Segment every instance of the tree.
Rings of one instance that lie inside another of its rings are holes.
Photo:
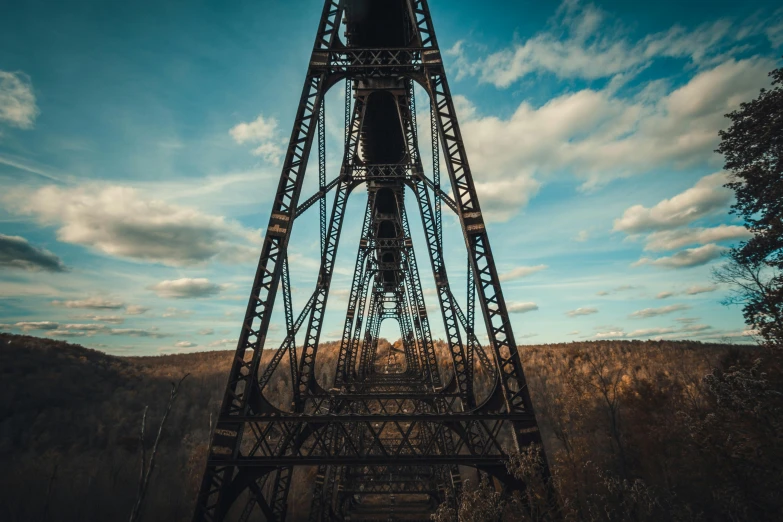
[[[430,519],[435,522],[497,522],[501,519],[506,503],[503,499],[501,493],[497,492],[489,480],[483,480],[474,488],[470,486],[470,481],[466,480],[464,489],[457,500],[457,509],[452,508],[450,500],[442,503],[434,514],[430,515]]]
[[[759,338],[766,344],[773,346],[783,346],[783,287],[780,269],[770,266],[767,262],[757,263],[751,262],[742,255],[743,245],[733,249],[726,255],[727,263],[714,271],[713,278],[716,282],[729,285],[733,292],[724,300],[724,304],[738,304],[743,306],[743,314],[746,324],[752,327]]]
[[[139,480],[137,498],[129,518],[130,522],[137,522],[139,519],[152,474],[155,468],[157,452],[166,422],[176,399],[181,385],[190,374],[186,374],[176,383],[171,382],[171,390],[168,404],[161,421],[153,446],[151,455],[148,462],[146,458],[145,443],[146,419],[148,407],[145,407],[142,419],[140,435],[140,452],[141,460]]]
[[[746,323],[757,330],[759,335],[767,344],[778,346],[783,344],[783,106],[783,68],[779,68],[768,74],[772,79],[772,89],[762,89],[757,99],[741,104],[739,109],[726,115],[731,121],[731,127],[720,132],[721,142],[717,151],[725,156],[725,168],[732,175],[727,186],[736,192],[736,201],[730,212],[744,219],[744,225],[754,236],[731,250],[726,267],[715,272],[717,281],[732,283],[736,288],[735,296],[729,301],[742,304]]]

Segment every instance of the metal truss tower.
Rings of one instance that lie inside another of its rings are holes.
[[[248,520],[285,521],[294,474],[315,481],[309,520],[427,520],[440,503],[455,498],[465,473],[491,478],[493,484],[510,492],[526,487],[505,470],[508,454],[541,441],[533,410],[426,0],[326,0],[319,26],[237,348],[211,444],[194,517],[195,521]],[[315,378],[327,371],[315,364],[348,196],[360,184],[365,184],[368,196],[342,335],[331,389]],[[293,225],[306,210],[317,203],[320,211],[321,263],[316,287],[298,316],[293,315],[287,251]],[[405,197],[418,207],[449,351],[436,352],[412,241]],[[442,204],[457,215],[467,251],[467,297],[462,308],[452,291],[443,257],[441,215]],[[346,84],[344,155],[338,176],[326,182],[324,95],[341,81]],[[429,98],[432,173],[426,174],[418,144],[414,85],[419,85]],[[260,367],[277,293],[282,290],[286,337],[264,367]],[[301,202],[303,180],[314,140],[318,145],[319,191]],[[379,346],[380,325],[389,318],[399,323],[401,343]],[[267,395],[270,383],[290,394],[291,408],[276,407]],[[475,333],[476,302],[486,325],[489,347],[485,352]],[[479,395],[474,383],[479,372],[489,379],[488,392]],[[441,188],[440,165],[446,166],[451,194]],[[335,191],[330,215],[326,199]],[[297,337],[303,325],[302,343],[297,351]]]

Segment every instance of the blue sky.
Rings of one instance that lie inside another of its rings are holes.
[[[315,1],[158,1],[118,2],[13,1],[0,20],[0,329],[65,339],[120,355],[234,348],[261,241],[322,4]],[[719,304],[728,291],[709,280],[723,250],[746,236],[727,210],[732,201],[715,147],[727,113],[768,85],[767,72],[778,66],[783,46],[783,13],[774,2],[621,2],[477,2],[432,0],[431,8],[498,266],[519,344],[595,339],[673,338],[748,341],[739,309]],[[357,189],[350,201],[323,337],[332,340],[341,328],[365,194]],[[315,282],[319,257],[316,216],[312,211],[295,225],[290,252],[295,307],[303,305]],[[328,178],[337,174],[341,151],[343,87],[339,84],[327,95]],[[453,287],[464,289],[466,255],[455,217],[444,213],[446,261]],[[436,313],[433,288],[416,207],[408,206],[428,305]],[[418,92],[422,143],[428,143],[426,96]],[[318,174],[311,164],[303,195],[313,193]],[[279,340],[281,318],[278,313],[269,337]],[[443,326],[436,319],[434,333],[442,336]],[[391,325],[382,334],[396,335]]]

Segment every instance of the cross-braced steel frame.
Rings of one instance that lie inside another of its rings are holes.
[[[295,468],[308,466],[315,470],[309,520],[425,520],[444,500],[453,502],[462,485],[461,474],[471,467],[508,491],[526,487],[505,470],[508,454],[541,441],[483,218],[426,0],[326,0],[320,22],[236,351],[210,448],[193,520],[285,520]],[[359,185],[365,185],[368,196],[331,389],[325,389],[316,377],[317,355],[348,198]],[[317,202],[319,207],[321,260],[317,284],[302,310],[294,316],[287,254],[293,223]],[[411,196],[419,211],[448,352],[436,352],[405,204]],[[463,310],[451,288],[443,254],[442,205],[457,215],[467,250],[467,300]],[[342,81],[346,87],[343,156],[339,174],[327,183],[324,93]],[[425,172],[418,142],[414,86],[428,94],[432,158],[431,177]],[[282,289],[286,336],[264,368],[260,368],[277,292]],[[299,200],[313,142],[318,146],[318,192],[303,201]],[[267,397],[269,382],[290,377],[292,404],[288,410],[275,406]],[[378,342],[381,324],[389,318],[399,325],[400,341],[389,347]],[[479,367],[492,381],[488,395],[479,398],[473,382]],[[487,330],[488,350],[477,340],[476,302]],[[440,166],[445,165],[452,195],[441,187]],[[304,325],[301,348],[297,349],[296,337]],[[286,359],[290,375],[278,370]],[[331,213],[326,207],[333,191]],[[338,34],[344,22],[345,36]]]

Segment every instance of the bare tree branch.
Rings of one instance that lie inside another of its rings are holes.
[[[182,383],[190,374],[186,374],[176,383],[171,383],[171,390],[168,404],[159,427],[148,463],[145,462],[144,434],[146,419],[147,407],[145,407],[142,423],[141,432],[141,451],[142,459],[140,473],[139,488],[136,502],[131,513],[129,521],[134,522],[138,521],[153,471],[154,471],[157,453],[159,445],[168,416],[176,399],[179,389]]]

